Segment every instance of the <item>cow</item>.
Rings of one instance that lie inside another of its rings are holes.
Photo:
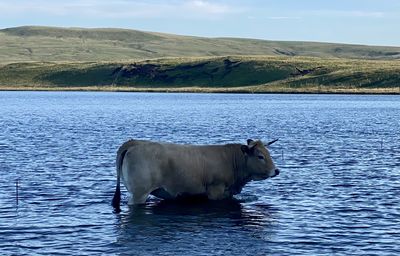
[[[112,202],[112,206],[119,211],[121,197],[120,186],[121,177],[125,186],[132,195],[127,204],[134,205],[145,203],[150,194],[162,199],[174,199],[191,196],[203,195],[212,200],[228,199],[239,193],[247,182],[267,179],[277,176],[279,172],[272,160],[268,150],[260,140],[253,140],[249,139],[246,144],[206,145],[184,145],[168,143],[163,143],[141,140],[130,140],[122,144],[117,153],[116,161],[117,179],[116,190]],[[266,144],[270,145],[278,140],[274,140]]]

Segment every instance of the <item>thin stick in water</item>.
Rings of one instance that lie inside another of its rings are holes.
[[[16,203],[18,206],[19,197],[19,193],[18,189],[19,185],[19,179],[16,179]]]

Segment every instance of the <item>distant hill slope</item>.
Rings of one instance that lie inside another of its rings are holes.
[[[35,61],[119,61],[134,59],[145,59],[167,57],[212,56],[247,55],[294,56],[335,57],[345,58],[389,60],[400,59],[400,47],[369,46],[308,42],[290,42],[232,38],[209,38],[175,35],[124,29],[95,29],[73,28],[39,27],[17,27],[0,30],[0,63]]]
[[[340,59],[336,58],[296,57],[278,56],[274,57],[266,56],[230,56],[228,57],[192,57],[168,58],[127,62],[37,62],[4,64],[0,65],[0,89],[34,88],[43,87],[53,89],[62,88],[67,89],[77,87],[81,87],[85,89],[114,90],[121,88],[125,90],[136,90],[141,89],[162,90],[172,88],[188,88],[192,91],[196,88],[209,88],[217,90],[264,92],[307,92],[315,89],[329,91],[344,89],[348,91],[363,91],[373,89],[384,90],[390,89],[392,93],[400,93],[400,68],[399,61],[368,60]]]

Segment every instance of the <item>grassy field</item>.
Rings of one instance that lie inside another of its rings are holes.
[[[4,64],[0,66],[0,89],[72,90],[144,91],[191,91],[214,92],[315,92],[338,93],[344,92],[357,93],[399,93],[400,81],[400,62],[383,60],[362,60],[331,58],[258,56],[231,56],[227,57],[203,57],[165,58],[141,61],[121,62],[35,62]]]
[[[0,30],[0,90],[94,90],[125,91],[191,91],[214,92],[266,92],[387,93],[399,93],[400,79],[400,47],[387,47],[301,42],[285,42],[231,38],[203,38],[121,29],[97,29],[34,27],[19,27]]]
[[[71,28],[41,27],[18,27],[0,30],[0,63],[7,63],[37,61],[70,61],[74,62],[83,61],[129,61],[133,59],[148,59],[170,57],[191,57],[241,55],[296,56],[310,56],[326,58],[338,57],[343,58],[378,59],[383,59],[387,60],[400,59],[400,47],[369,46],[308,42],[290,42],[232,38],[208,38],[157,33],[123,29],[93,29]]]

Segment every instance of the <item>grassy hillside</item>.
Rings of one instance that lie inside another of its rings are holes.
[[[257,55],[280,56],[309,56],[329,58],[333,57],[367,59],[382,59],[387,60],[400,59],[400,47],[384,47],[306,42],[286,42],[232,38],[208,38],[183,36],[123,29],[93,29],[71,28],[39,27],[18,27],[0,30],[0,63],[7,63],[37,61],[70,61],[74,62],[107,61],[128,61],[134,59],[147,59],[169,57],[222,56],[233,55]]]
[[[172,89],[177,91],[188,90],[194,91],[203,88],[213,91],[290,92],[305,91],[336,91],[345,89],[349,92],[363,92],[374,91],[400,93],[400,61],[368,60],[355,60],[334,58],[258,56],[231,56],[229,57],[168,58],[131,62],[48,62],[16,63],[0,65],[0,89],[11,89],[38,88],[44,89],[52,88],[110,90],[154,90],[163,91]]]
[[[92,29],[41,27],[19,27],[0,30],[0,90],[9,89],[39,89],[108,90],[201,91],[262,92],[372,92],[400,93],[400,47],[385,47],[302,42],[285,42],[232,38],[206,38],[185,36],[121,29]]]

